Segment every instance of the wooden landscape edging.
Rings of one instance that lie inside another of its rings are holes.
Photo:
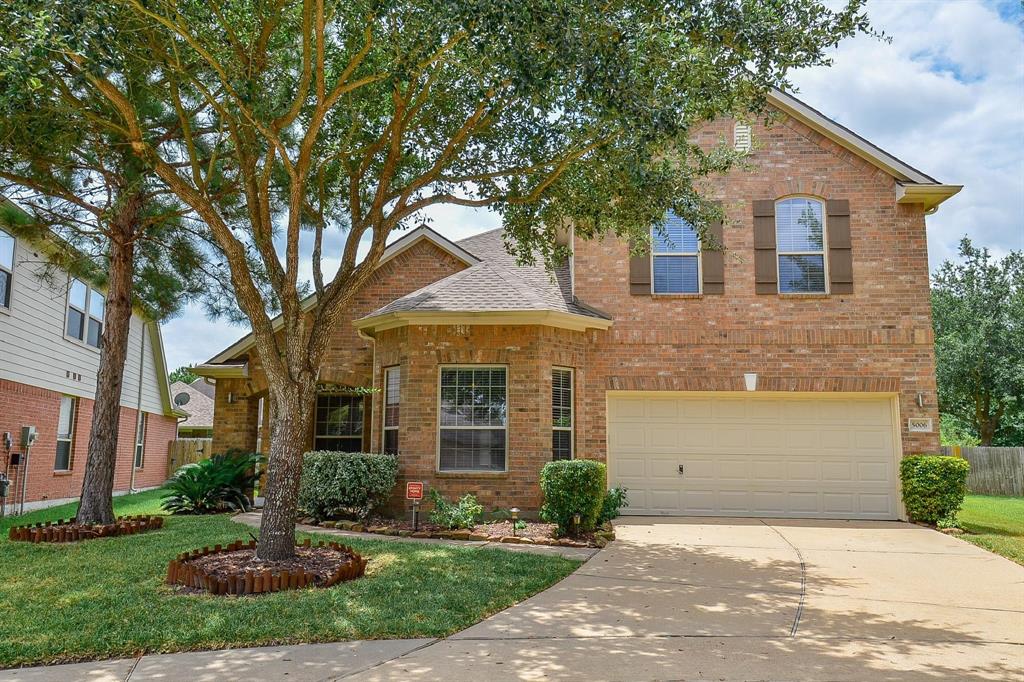
[[[66,521],[60,518],[57,522],[41,522],[11,527],[8,536],[10,541],[21,541],[37,543],[64,543],[103,537],[111,537],[134,534],[161,528],[164,522],[164,516],[148,515],[118,517],[114,524],[89,526],[77,524],[75,516]]]
[[[306,572],[302,567],[292,571],[255,570],[247,569],[223,578],[216,577],[188,562],[208,555],[256,548],[256,541],[252,540],[246,543],[241,540],[237,540],[225,546],[218,545],[180,554],[168,564],[166,584],[183,586],[201,590],[217,595],[238,595],[257,594],[298,589],[310,586],[329,587],[341,582],[364,576],[367,560],[350,547],[334,542],[327,543],[320,541],[316,547],[330,549],[349,555],[349,560],[339,566],[322,585],[314,585],[318,574]],[[312,548],[311,541],[307,539],[296,547]]]

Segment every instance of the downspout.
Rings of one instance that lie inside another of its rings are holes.
[[[136,470],[135,463],[136,455],[135,455],[138,442],[139,427],[142,419],[142,413],[141,409],[144,371],[145,341],[147,330],[147,325],[143,320],[142,327],[140,350],[140,356],[139,374],[137,398],[137,411],[135,429],[133,434],[130,467],[130,478],[129,493],[135,493],[135,482]]]

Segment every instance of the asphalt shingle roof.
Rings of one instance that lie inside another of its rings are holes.
[[[213,428],[214,402],[212,398],[197,390],[195,386],[180,382],[173,382],[170,386],[170,391],[172,402],[179,393],[185,393],[189,395],[188,403],[176,407],[189,415],[181,424],[193,428]]]
[[[539,260],[535,265],[520,266],[505,248],[501,228],[462,239],[457,244],[479,258],[481,262],[402,297],[371,313],[367,318],[397,312],[466,312],[534,311],[556,311],[604,319],[603,315],[575,301],[572,295],[568,262],[551,274]]]

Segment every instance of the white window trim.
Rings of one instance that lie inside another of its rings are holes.
[[[381,415],[381,434],[380,451],[385,452],[386,431],[398,431],[401,419],[401,365],[393,365],[384,368],[383,375],[383,397]],[[387,410],[388,400],[389,374],[394,371],[399,372],[398,400],[399,410],[399,424],[392,426],[387,426]]]
[[[101,324],[100,340],[102,344],[102,336],[105,329],[106,296],[83,280],[73,277],[69,277],[67,289],[65,315],[63,321],[63,337],[67,340],[90,349],[96,352],[100,351],[99,346],[94,346],[87,341],[89,324],[90,320],[96,320]],[[68,334],[68,312],[71,308],[83,314],[83,327],[81,340]],[[70,299],[72,284],[76,281],[80,282],[86,289],[85,310],[72,305]],[[97,293],[104,297],[104,319],[94,317],[89,311],[90,304],[93,293]]]
[[[811,195],[789,195],[776,199],[774,217],[775,223],[776,254],[775,258],[777,291],[780,296],[789,296],[798,297],[830,295],[830,284],[828,254],[827,204],[824,199]],[[804,199],[814,201],[821,205],[823,246],[821,251],[783,251],[779,248],[778,229],[778,204],[791,199]],[[824,290],[813,292],[783,292],[781,288],[781,281],[780,260],[783,255],[789,256],[810,255],[823,257]],[[653,285],[653,272],[652,274],[652,287]]]
[[[8,293],[9,299],[8,305],[4,305],[0,300],[0,313],[7,314],[11,314],[14,303],[14,272],[17,261],[18,241],[16,236],[4,230],[0,229],[1,233],[11,238],[13,242],[11,265],[9,269],[0,263],[0,271],[7,272],[10,276],[10,285]]]
[[[650,262],[651,292],[652,296],[666,296],[670,297],[687,296],[697,296],[703,294],[703,278],[701,252],[701,240],[698,233],[697,246],[697,250],[693,252],[657,252],[655,249],[655,234],[658,226],[652,226],[650,231],[651,241],[651,252],[649,258]],[[655,256],[662,257],[696,257],[697,265],[697,290],[692,292],[658,292],[655,288]]]
[[[136,427],[135,442],[135,446],[133,450],[133,467],[137,470],[143,470],[145,461],[145,445],[146,433],[148,429],[147,416],[146,412],[140,412],[138,416],[138,421]]]
[[[486,476],[505,473],[509,472],[509,425],[511,414],[509,407],[509,369],[507,365],[497,364],[444,364],[438,366],[436,385],[436,447],[435,472],[441,474],[470,474]],[[442,469],[440,464],[441,446],[441,434],[442,428],[461,430],[495,430],[499,428],[492,425],[482,426],[454,426],[441,427],[441,378],[442,372],[447,369],[504,369],[506,380],[506,423],[501,427],[505,433],[505,447],[504,468],[500,470],[494,469]]]
[[[59,432],[59,411],[58,414],[58,429],[55,439],[56,443],[66,442],[69,444],[68,459],[68,464],[66,468],[57,468],[56,463],[56,447],[55,449],[54,472],[65,473],[73,470],[74,443],[75,429],[78,410],[78,398],[74,396],[62,395],[61,400],[62,404],[65,398],[70,400],[71,408],[71,413],[69,423],[69,432],[68,437],[63,438]]]
[[[575,459],[575,410],[576,399],[575,372],[574,368],[561,366],[553,366],[552,371],[568,371],[570,375],[570,423],[568,427],[560,427],[552,424],[552,431],[569,431],[570,435],[570,460]]]

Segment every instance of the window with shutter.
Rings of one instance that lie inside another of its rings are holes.
[[[676,294],[680,293],[695,294],[700,292],[700,244],[698,234],[691,224],[670,210],[667,213],[663,224],[652,227],[652,291],[656,294]]]

